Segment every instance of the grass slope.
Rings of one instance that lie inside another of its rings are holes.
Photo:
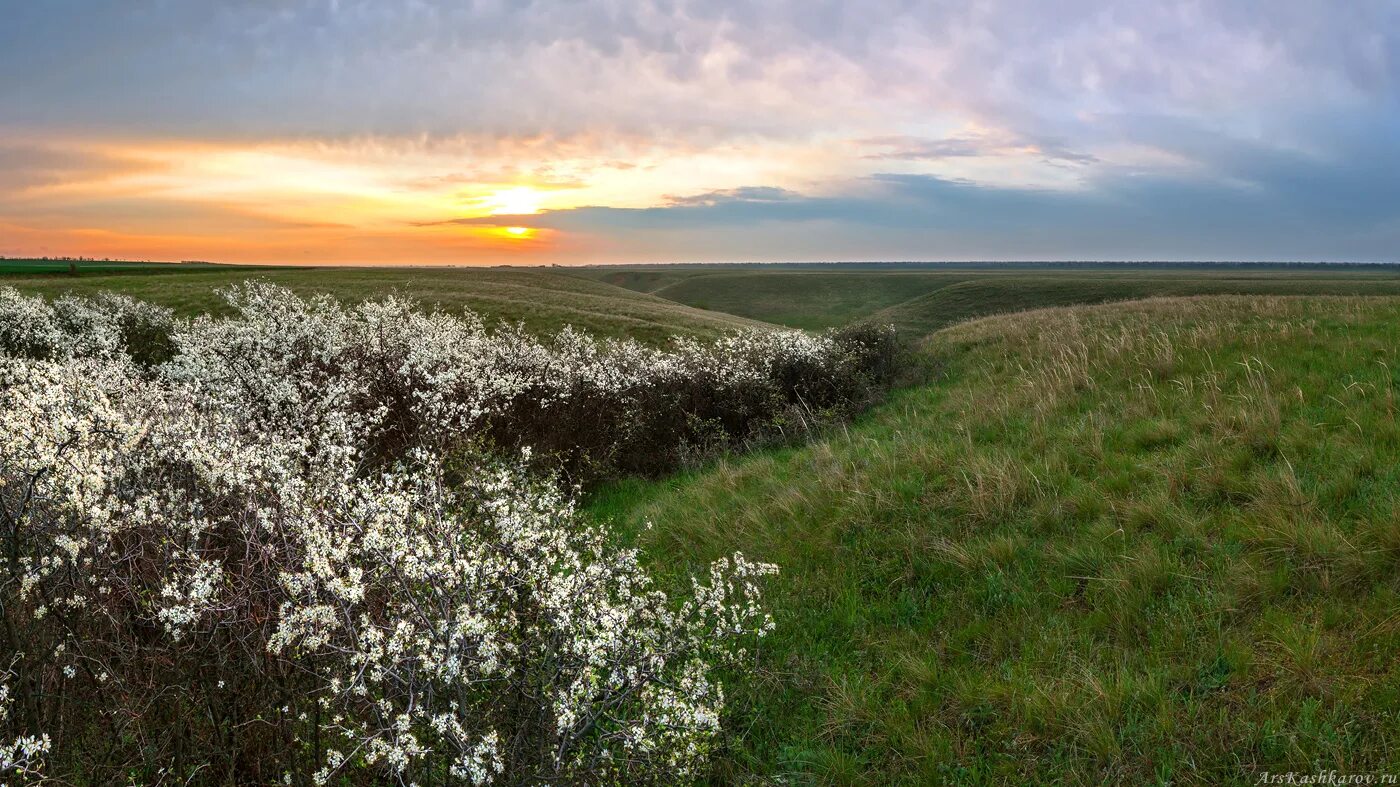
[[[693,266],[650,266],[629,264],[624,266],[600,268],[586,267],[571,269],[569,274],[645,293],[654,294],[658,289],[694,276],[709,273],[708,269],[693,269]]]
[[[978,275],[966,270],[891,270],[844,268],[835,263],[822,270],[731,268],[695,265],[582,268],[570,272],[574,275],[668,298],[676,302],[798,328],[823,329],[847,324],[887,307]]]
[[[870,314],[866,319],[895,324],[905,336],[923,337],[941,328],[971,318],[1044,307],[1089,304],[1154,297],[1220,294],[1328,295],[1385,294],[1400,295],[1400,280],[1388,278],[1300,275],[1256,276],[1203,276],[1175,277],[1144,275],[1090,276],[1072,273],[1045,276],[1025,275],[975,279],[955,283]]]
[[[917,337],[968,318],[1035,308],[1168,296],[1223,294],[1400,294],[1400,272],[1393,268],[1338,267],[1332,270],[1234,266],[1191,268],[1144,265],[1108,265],[1078,268],[1029,268],[1022,266],[949,266],[934,268],[878,268],[833,266],[818,271],[811,268],[760,269],[689,266],[584,269],[572,273],[694,306],[799,328],[820,329],[865,319],[896,323],[906,335]]]
[[[1395,772],[1400,769],[1400,444],[1396,391],[1400,383],[1400,299],[1223,297],[1160,300],[1028,312],[963,323],[933,335],[925,347],[940,369],[936,384],[904,391],[854,426],[807,446],[735,458],[666,482],[626,482],[595,495],[589,509],[633,532],[660,573],[673,578],[734,550],[782,566],[769,597],[779,628],[765,643],[757,679],[729,688],[734,737],[716,776],[721,781],[790,775],[798,783],[1254,783],[1261,771]]]
[[[688,276],[655,290],[654,294],[677,302],[799,328],[822,329],[847,324],[878,310],[968,279],[960,273],[891,272],[745,272]]]
[[[628,336],[658,343],[675,334],[709,336],[757,324],[747,319],[707,311],[603,283],[537,269],[425,268],[306,268],[255,269],[240,268],[227,270],[182,270],[177,272],[66,276],[0,276],[0,281],[26,292],[57,295],[67,291],[85,295],[108,289],[169,306],[186,315],[224,310],[216,290],[253,277],[282,285],[303,294],[326,293],[349,302],[396,293],[449,310],[469,308],[490,319],[524,323],[534,331],[553,331],[568,324],[603,335]]]

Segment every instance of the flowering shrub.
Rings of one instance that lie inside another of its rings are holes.
[[[575,514],[570,495],[538,468],[553,462],[592,472],[639,467],[649,445],[692,439],[702,429],[679,416],[685,410],[735,436],[780,419],[784,407],[835,408],[870,384],[881,342],[783,333],[741,335],[709,345],[681,342],[668,352],[566,332],[540,341],[514,328],[488,332],[477,318],[420,313],[394,299],[347,308],[327,298],[303,300],[277,288],[250,284],[229,294],[237,316],[181,322],[129,299],[37,301],[0,288],[0,644],[14,659],[0,684],[0,779],[49,773],[77,781],[190,779],[306,783],[427,780],[489,783],[686,781],[703,764],[719,729],[724,697],[715,670],[738,662],[771,624],[760,607],[759,582],[774,569],[736,556],[713,565],[685,597],[672,599],[651,584],[635,553],[615,545],[604,528]]]
[[[685,777],[702,762],[717,727],[723,699],[712,669],[742,655],[746,639],[767,629],[755,581],[772,569],[735,558],[712,567],[710,579],[676,604],[651,586],[634,553],[611,546],[605,530],[576,516],[558,487],[484,460],[466,481],[449,488],[433,455],[415,453],[390,470],[361,475],[352,426],[343,421],[309,425],[303,438],[250,431],[236,414],[211,405],[192,389],[141,379],[130,364],[99,359],[48,361],[6,359],[0,401],[0,544],[7,559],[0,583],[6,641],[25,694],[6,724],[16,743],[0,751],[16,763],[41,751],[49,734],[58,761],[106,779],[129,771],[186,778],[204,767],[261,783],[281,776],[319,781],[365,769],[403,780],[446,774],[474,784],[554,777],[625,781]]]
[[[102,293],[92,299],[64,295],[50,302],[38,297],[26,297],[11,287],[0,287],[0,353],[41,359],[125,355],[141,365],[149,367],[169,359],[171,352],[170,333],[175,325],[171,310],[113,293]]]
[[[37,736],[22,735],[7,742],[0,742],[0,778],[16,777],[28,780],[37,779],[42,775],[42,758],[49,750],[51,742],[47,735]],[[9,686],[7,680],[11,675],[5,673],[0,675],[0,724],[8,720],[11,702]]]
[[[747,331],[709,343],[680,338],[664,351],[627,340],[599,340],[568,329],[540,340],[513,326],[489,331],[478,317],[418,312],[410,302],[393,298],[347,307],[326,296],[306,300],[273,285],[249,283],[225,293],[236,316],[177,323],[165,312],[116,295],[96,300],[63,297],[51,305],[0,287],[0,350],[32,358],[107,357],[124,352],[168,381],[200,390],[201,395],[272,432],[299,431],[299,424],[348,418],[364,437],[367,458],[391,462],[406,451],[424,446],[440,452],[483,443],[511,456],[530,446],[540,466],[561,469],[575,482],[617,472],[653,474],[670,470],[685,456],[842,415],[866,403],[893,375],[893,331],[869,326],[816,336],[796,331]]]
[[[513,327],[489,332],[474,315],[421,314],[405,301],[392,299],[346,308],[327,297],[305,301],[281,288],[247,285],[228,294],[239,319],[200,319],[174,336],[179,352],[169,371],[173,377],[203,381],[217,398],[274,423],[312,411],[348,414],[374,423],[370,455],[391,458],[416,445],[445,449],[481,439],[508,454],[527,446],[550,467],[561,467],[577,482],[613,472],[656,473],[672,469],[682,455],[707,443],[718,448],[748,439],[768,430],[840,414],[864,403],[892,374],[893,332],[871,328],[819,337],[796,331],[748,331],[705,344],[681,338],[665,351],[631,341],[599,340],[568,329],[541,340]]]

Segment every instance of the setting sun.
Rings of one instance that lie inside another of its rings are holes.
[[[541,233],[536,228],[520,226],[497,226],[482,229],[485,236],[507,241],[515,242],[535,239]]]

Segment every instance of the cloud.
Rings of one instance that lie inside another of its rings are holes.
[[[809,247],[814,258],[868,259],[879,250],[894,259],[1007,258],[1258,259],[1393,260],[1400,231],[1400,183],[1374,176],[1371,165],[1390,171],[1400,163],[1400,135],[1360,139],[1340,163],[1305,151],[1259,150],[1244,142],[1168,126],[1162,133],[1173,136],[1173,150],[1199,163],[1202,169],[1186,172],[1106,167],[1073,189],[998,186],[925,174],[879,173],[845,182],[834,194],[812,195],[760,185],[672,198],[663,205],[646,208],[591,206],[526,215],[461,219],[447,222],[471,226],[529,226],[583,234],[668,236],[693,259],[801,259],[798,251]],[[796,241],[805,238],[824,238],[818,247]]]
[[[67,183],[78,177],[90,181],[149,170],[152,164],[96,150],[47,145],[30,142],[10,142],[0,139],[0,190],[11,195],[28,190]]]
[[[940,161],[959,158],[1025,156],[1037,158],[1045,162],[1079,165],[1096,163],[1100,159],[1090,154],[1070,150],[1058,142],[1048,141],[1036,142],[1004,132],[983,131],[976,133],[964,133],[933,139],[903,135],[874,137],[857,141],[860,146],[874,148],[874,152],[866,153],[863,157],[870,160]]]
[[[674,206],[714,206],[722,204],[745,203],[767,203],[792,201],[801,198],[798,193],[788,189],[768,186],[748,186],[731,189],[710,191],[702,194],[683,196],[666,195],[665,199],[668,204]]]
[[[179,211],[158,201],[25,203],[16,194],[121,174],[133,164],[103,156],[98,141],[325,149],[284,200],[260,188],[250,197],[292,226],[339,184],[348,205],[392,208],[389,217],[355,216],[359,224],[488,225],[510,222],[607,239],[617,253],[666,253],[675,258],[831,256],[1002,256],[1039,243],[1043,256],[1200,254],[1214,257],[1255,249],[1274,255],[1393,257],[1400,203],[1400,6],[1388,0],[1244,0],[1141,2],[1006,0],[966,3],[943,0],[577,0],[565,3],[350,0],[130,0],[9,3],[0,32],[0,185],[0,220],[50,213],[97,225],[104,210],[126,221],[152,203],[153,223]],[[454,197],[524,181],[578,207],[529,216],[450,220]],[[279,161],[258,174],[270,189],[298,170]],[[198,201],[209,192],[166,181],[166,198]],[[233,180],[249,171],[232,166],[218,175]],[[70,149],[44,140],[77,140]]]
[[[1393,96],[1400,74],[1395,49],[1400,10],[1386,0],[1356,0],[1338,4],[1228,0],[1209,4],[1014,0],[969,4],[932,0],[776,0],[759,4],[738,0],[582,0],[566,3],[344,0],[260,0],[241,4],[202,0],[138,0],[120,3],[52,0],[12,5],[0,34],[0,97],[9,123],[228,135],[453,134],[465,128],[515,134],[606,128],[722,135],[731,132],[804,133],[816,120],[860,125],[861,112],[876,123],[946,111],[1021,131],[1033,120],[1074,131],[1078,113],[1169,106],[1189,112],[1206,112],[1242,98],[1256,105],[1310,95]]]

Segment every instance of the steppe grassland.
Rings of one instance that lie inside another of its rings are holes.
[[[971,318],[1044,307],[1122,301],[1152,297],[1224,294],[1297,295],[1400,295],[1400,272],[1390,266],[1352,266],[1333,269],[1260,266],[1164,267],[1141,264],[1109,264],[1064,268],[987,264],[978,266],[953,264],[920,267],[831,265],[765,269],[706,266],[579,269],[570,273],[695,306],[798,328],[820,329],[862,320],[896,325],[906,336],[918,337]]]
[[[552,333],[567,325],[599,335],[628,337],[659,344],[678,334],[707,337],[756,325],[752,320],[701,310],[653,296],[544,269],[418,268],[352,268],[186,269],[173,266],[159,271],[101,275],[0,276],[0,284],[13,286],[24,292],[52,297],[67,292],[85,296],[111,290],[172,308],[182,315],[228,312],[218,291],[252,278],[287,287],[303,297],[325,292],[348,304],[396,293],[413,298],[425,307],[457,311],[469,309],[492,321],[521,322],[536,333]]]
[[[784,567],[773,588],[778,629],[766,645],[759,677],[732,697],[741,718],[725,778],[788,773],[838,783],[1003,783],[1008,780],[1252,783],[1258,772],[1318,769],[1385,772],[1400,765],[1400,670],[1393,655],[1400,646],[1400,516],[1395,356],[1400,340],[1400,300],[1219,296],[1035,311],[963,323],[929,337],[924,346],[938,376],[934,385],[907,390],[855,425],[807,447],[723,461],[711,469],[667,482],[621,484],[594,498],[593,513],[630,523],[660,571],[690,566],[735,548]]]

